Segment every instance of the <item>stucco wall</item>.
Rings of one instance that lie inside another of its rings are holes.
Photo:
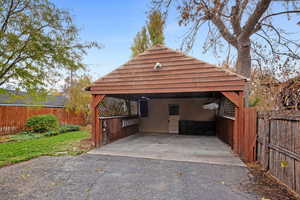
[[[141,118],[140,125],[140,132],[155,132],[168,133],[168,104],[179,104],[180,110],[180,120],[184,120],[207,121],[215,121],[215,111],[206,110],[202,108],[202,105],[206,103],[211,101],[213,99],[203,98],[193,98],[189,99],[150,99],[148,103],[148,117]]]

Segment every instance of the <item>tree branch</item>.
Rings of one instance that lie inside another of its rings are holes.
[[[290,53],[286,52],[279,52],[275,51],[275,48],[274,50],[273,45],[271,41],[267,38],[260,34],[256,33],[255,34],[262,38],[267,42],[270,47],[271,51],[273,54],[287,56],[295,59],[300,60],[300,56],[299,56],[295,53],[286,45],[284,45],[280,43],[278,44],[284,46],[289,52]]]
[[[241,7],[239,13],[239,20],[241,20],[243,14],[245,9],[246,9],[246,8],[248,4],[248,0],[244,0],[241,4]]]
[[[261,0],[256,6],[255,10],[253,12],[249,17],[245,25],[243,26],[241,36],[240,34],[240,39],[245,39],[249,38],[252,33],[252,31],[255,27],[259,20],[268,8],[272,0]]]
[[[240,21],[239,14],[240,4],[240,0],[236,0],[236,2],[235,6],[232,6],[231,11],[231,17],[230,21],[232,25],[235,35],[239,35],[241,31]]]
[[[8,11],[7,10],[7,14],[3,23],[1,27],[1,32],[4,33],[6,29],[9,19],[11,16],[13,9],[14,4],[14,0],[11,0]]]
[[[271,14],[264,17],[259,21],[261,22],[270,17],[271,17],[284,14],[296,13],[300,13],[300,10],[294,10],[290,11],[285,11]]]
[[[216,15],[214,16],[213,16],[211,20],[212,20],[212,21],[218,29],[220,33],[228,43],[229,43],[235,47],[237,47],[237,41],[235,37],[231,34],[223,22],[220,18],[220,17]]]
[[[279,31],[272,25],[270,24],[266,24],[262,23],[261,25],[266,26],[272,29],[272,31],[273,29],[276,34],[277,34],[278,38],[278,42],[282,41],[281,40],[281,35]]]

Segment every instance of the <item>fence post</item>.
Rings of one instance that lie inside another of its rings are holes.
[[[259,145],[259,151],[260,155],[259,157],[259,161],[264,169],[267,170],[269,169],[269,149],[270,137],[271,125],[270,121],[272,121],[264,115],[263,114],[259,114],[258,120],[258,124],[257,133]]]
[[[95,147],[99,147],[101,142],[102,136],[102,123],[100,119],[99,120],[100,115],[99,108],[98,110],[98,105],[101,103],[105,96],[103,95],[93,95],[92,102],[91,101],[92,117],[92,136]]]
[[[267,119],[267,123],[266,125],[267,129],[266,134],[264,140],[264,149],[265,159],[264,164],[265,162],[265,167],[264,165],[265,170],[269,170],[270,154],[269,144],[270,144],[271,127],[271,120],[269,119]]]

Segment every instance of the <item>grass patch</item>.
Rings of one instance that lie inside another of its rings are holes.
[[[12,135],[6,137],[6,142],[12,142],[10,141],[18,142],[26,140],[37,139],[37,138],[55,136],[63,133],[79,131],[80,130],[80,126],[74,125],[62,125],[56,130],[49,131],[41,133],[37,133],[28,131],[24,131],[18,134]],[[1,143],[1,139],[0,141]]]
[[[20,137],[20,141],[3,143],[0,144],[0,167],[3,166],[23,161],[31,159],[39,156],[46,155],[52,155],[67,154],[76,155],[85,151],[78,148],[79,142],[83,139],[89,138],[89,133],[86,131],[77,131],[73,132],[69,132],[61,134],[56,136],[48,137],[44,137],[27,139],[23,138],[23,141]]]
[[[23,134],[22,134],[23,133],[9,136],[9,141],[19,142],[21,141],[35,139],[43,137],[45,137],[44,134],[40,133]]]

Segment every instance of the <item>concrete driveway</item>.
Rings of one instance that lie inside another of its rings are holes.
[[[216,137],[208,136],[192,136],[186,135],[164,134],[150,134],[148,133],[144,134],[140,133],[116,141],[97,149],[91,150],[88,154],[101,155],[126,156],[131,157],[144,158],[168,160],[179,161],[184,161],[202,163],[216,164],[236,166],[245,166],[243,162],[237,156],[232,153],[231,148]]]
[[[96,200],[196,200],[214,200],[218,199],[227,200],[233,200],[260,199],[262,198],[246,190],[249,183],[248,172],[247,168],[238,166],[218,165],[190,162],[185,162],[149,159],[126,157],[84,154],[80,156],[41,157],[36,159],[0,169],[0,199],[7,200],[66,200],[70,199],[75,200],[83,200],[87,199]]]

